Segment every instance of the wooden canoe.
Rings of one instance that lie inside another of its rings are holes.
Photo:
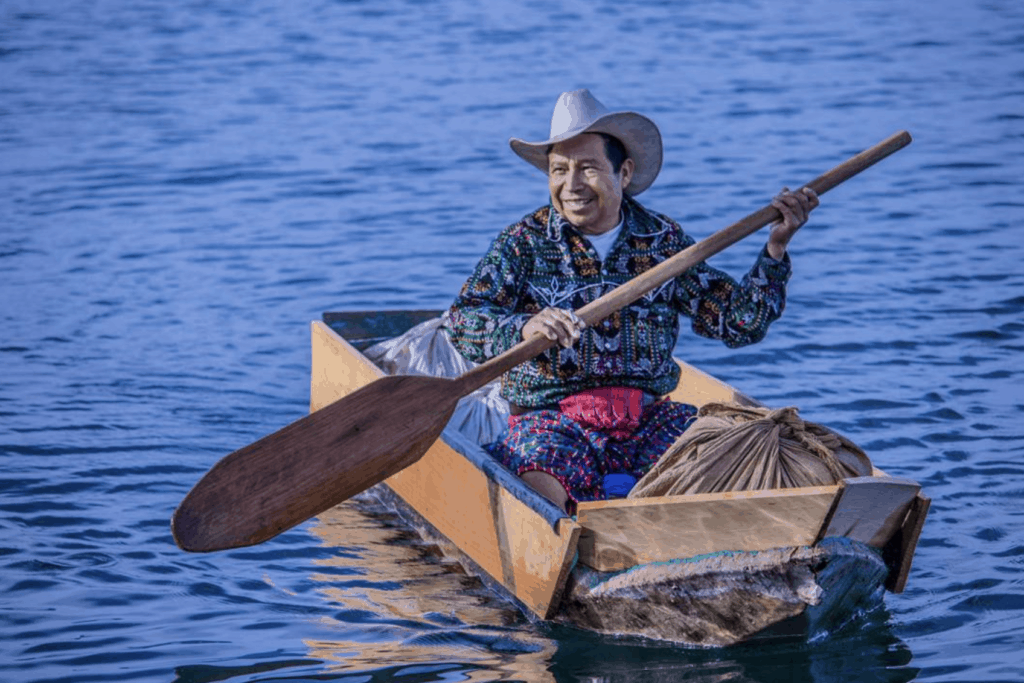
[[[449,427],[420,461],[387,479],[373,491],[443,549],[456,555],[469,570],[516,601],[529,615],[600,632],[644,637],[704,646],[728,645],[756,638],[810,636],[831,630],[880,601],[883,591],[903,591],[930,501],[915,482],[890,477],[876,468],[871,476],[846,480],[835,486],[583,502],[572,519],[487,455],[482,448]],[[311,411],[315,411],[385,374],[359,351],[441,314],[435,310],[328,314],[312,324]],[[709,401],[755,402],[724,383],[680,361],[683,375],[672,399],[700,406]]]

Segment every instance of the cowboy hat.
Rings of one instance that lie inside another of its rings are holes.
[[[642,115],[631,111],[611,112],[586,89],[561,93],[553,110],[549,139],[541,142],[529,142],[513,137],[508,143],[516,154],[546,174],[548,170],[548,148],[553,144],[564,141],[584,133],[605,133],[621,141],[629,158],[633,159],[635,166],[633,177],[624,192],[632,196],[640,194],[652,184],[659,173],[662,163],[662,140],[659,130],[653,121]]]

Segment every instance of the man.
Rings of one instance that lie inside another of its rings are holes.
[[[482,362],[539,333],[559,345],[504,375],[501,394],[511,403],[510,428],[504,439],[490,447],[495,457],[548,498],[572,512],[576,502],[625,494],[687,427],[697,413],[695,407],[661,399],[677,384],[680,372],[672,357],[678,334],[678,315],[688,316],[695,332],[735,347],[759,341],[782,312],[790,266],[786,245],[819,201],[813,191],[783,192],[772,202],[785,218],[772,227],[768,243],[742,282],[701,263],[588,330],[572,312],[694,243],[677,223],[640,205],[635,198],[652,184],[662,165],[661,135],[653,121],[635,112],[609,112],[587,89],[562,94],[554,107],[549,140],[534,143],[511,139],[512,150],[548,175],[550,202],[500,233],[445,316],[445,329],[457,350],[472,361]]]

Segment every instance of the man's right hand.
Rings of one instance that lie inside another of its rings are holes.
[[[528,339],[538,333],[566,348],[570,348],[580,337],[580,331],[585,328],[585,323],[571,310],[555,308],[546,308],[531,318],[522,329],[522,336],[524,340]]]

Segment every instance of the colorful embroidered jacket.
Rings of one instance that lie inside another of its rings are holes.
[[[556,347],[504,375],[501,395],[511,402],[528,408],[550,405],[569,395],[598,386],[631,386],[662,396],[675,388],[681,372],[672,357],[679,330],[678,314],[689,316],[694,332],[736,347],[762,340],[770,324],[780,316],[785,302],[785,285],[791,272],[788,254],[782,261],[770,258],[765,248],[741,283],[707,264],[695,266],[592,328],[585,329],[572,349]],[[478,363],[503,352],[522,340],[521,331],[528,319],[546,307],[577,309],[694,243],[675,221],[645,209],[631,197],[623,198],[623,228],[603,263],[587,239],[550,206],[543,207],[500,233],[445,316],[445,330],[461,354]]]

